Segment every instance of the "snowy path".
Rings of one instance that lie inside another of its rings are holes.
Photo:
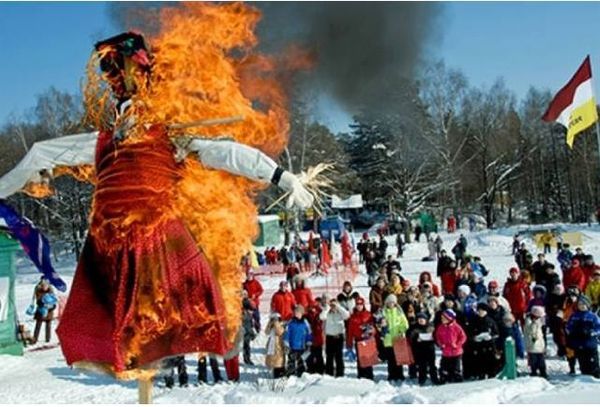
[[[566,362],[549,358],[548,363],[550,381],[526,376],[527,368],[524,361],[519,361],[519,371],[523,376],[513,381],[489,380],[439,386],[419,386],[410,380],[399,386],[387,383],[385,364],[378,365],[375,369],[376,382],[356,379],[356,364],[346,363],[346,378],[337,379],[312,375],[275,381],[269,379],[271,373],[263,366],[266,338],[262,332],[253,344],[253,358],[257,366],[251,367],[241,365],[242,379],[240,383],[226,383],[168,390],[159,382],[154,388],[154,403],[354,403],[358,404],[385,403],[597,403],[600,392],[600,380],[580,376],[569,377]],[[0,403],[134,403],[137,399],[137,388],[135,382],[119,382],[102,375],[74,370],[67,366],[59,348],[27,353],[22,357],[0,355]],[[486,280],[495,279],[502,285],[509,267],[514,264],[509,247],[517,227],[503,230],[466,233],[469,243],[469,252],[480,255],[492,273]],[[33,284],[39,278],[26,261],[20,261],[17,285],[17,304],[21,317],[32,330],[33,321],[27,319],[24,312],[31,299]],[[415,283],[421,270],[435,271],[435,262],[426,263],[419,261],[427,252],[425,243],[410,244],[401,261],[404,275]],[[600,260],[600,227],[570,225],[569,230],[581,230],[585,233],[584,250]],[[58,267],[67,282],[71,282],[74,265],[73,260],[64,260]],[[267,289],[274,289],[282,276],[269,278],[260,276]],[[191,383],[196,383],[195,360],[190,356],[187,360]],[[367,293],[364,275],[359,275],[354,283],[363,294]],[[459,234],[449,235],[442,233],[446,248],[450,248]],[[322,280],[308,281],[314,286],[323,286]],[[549,261],[555,261],[554,252]],[[266,295],[263,301],[269,302]]]

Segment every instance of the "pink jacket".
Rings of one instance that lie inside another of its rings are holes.
[[[460,325],[454,321],[449,324],[443,324],[439,325],[435,332],[435,338],[436,342],[442,351],[442,356],[447,357],[455,357],[463,355],[463,346],[467,339],[464,331]]]

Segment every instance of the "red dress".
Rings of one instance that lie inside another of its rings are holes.
[[[173,148],[165,134],[164,127],[152,126],[141,139],[115,144],[111,132],[100,133],[96,149],[96,187],[89,231],[57,333],[67,363],[85,366],[92,364],[121,378],[135,378],[135,369],[152,367],[154,362],[167,356],[201,351],[224,355],[232,346],[226,339],[222,296],[209,265],[183,221],[177,215],[173,202],[179,177],[178,166],[174,159]]]

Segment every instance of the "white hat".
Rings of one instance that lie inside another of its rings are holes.
[[[544,307],[540,306],[533,306],[531,309],[531,314],[536,317],[541,318],[545,316],[545,311]]]
[[[469,286],[467,285],[460,285],[458,288],[458,292],[461,292],[467,295],[469,295],[471,292],[471,290]]]
[[[385,300],[385,304],[391,303],[392,302],[396,304],[397,304],[397,299],[396,295],[392,294],[391,294],[387,296]]]

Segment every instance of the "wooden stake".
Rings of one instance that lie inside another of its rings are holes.
[[[150,378],[142,378],[138,379],[138,404],[152,404],[152,398],[153,380],[150,376]]]

